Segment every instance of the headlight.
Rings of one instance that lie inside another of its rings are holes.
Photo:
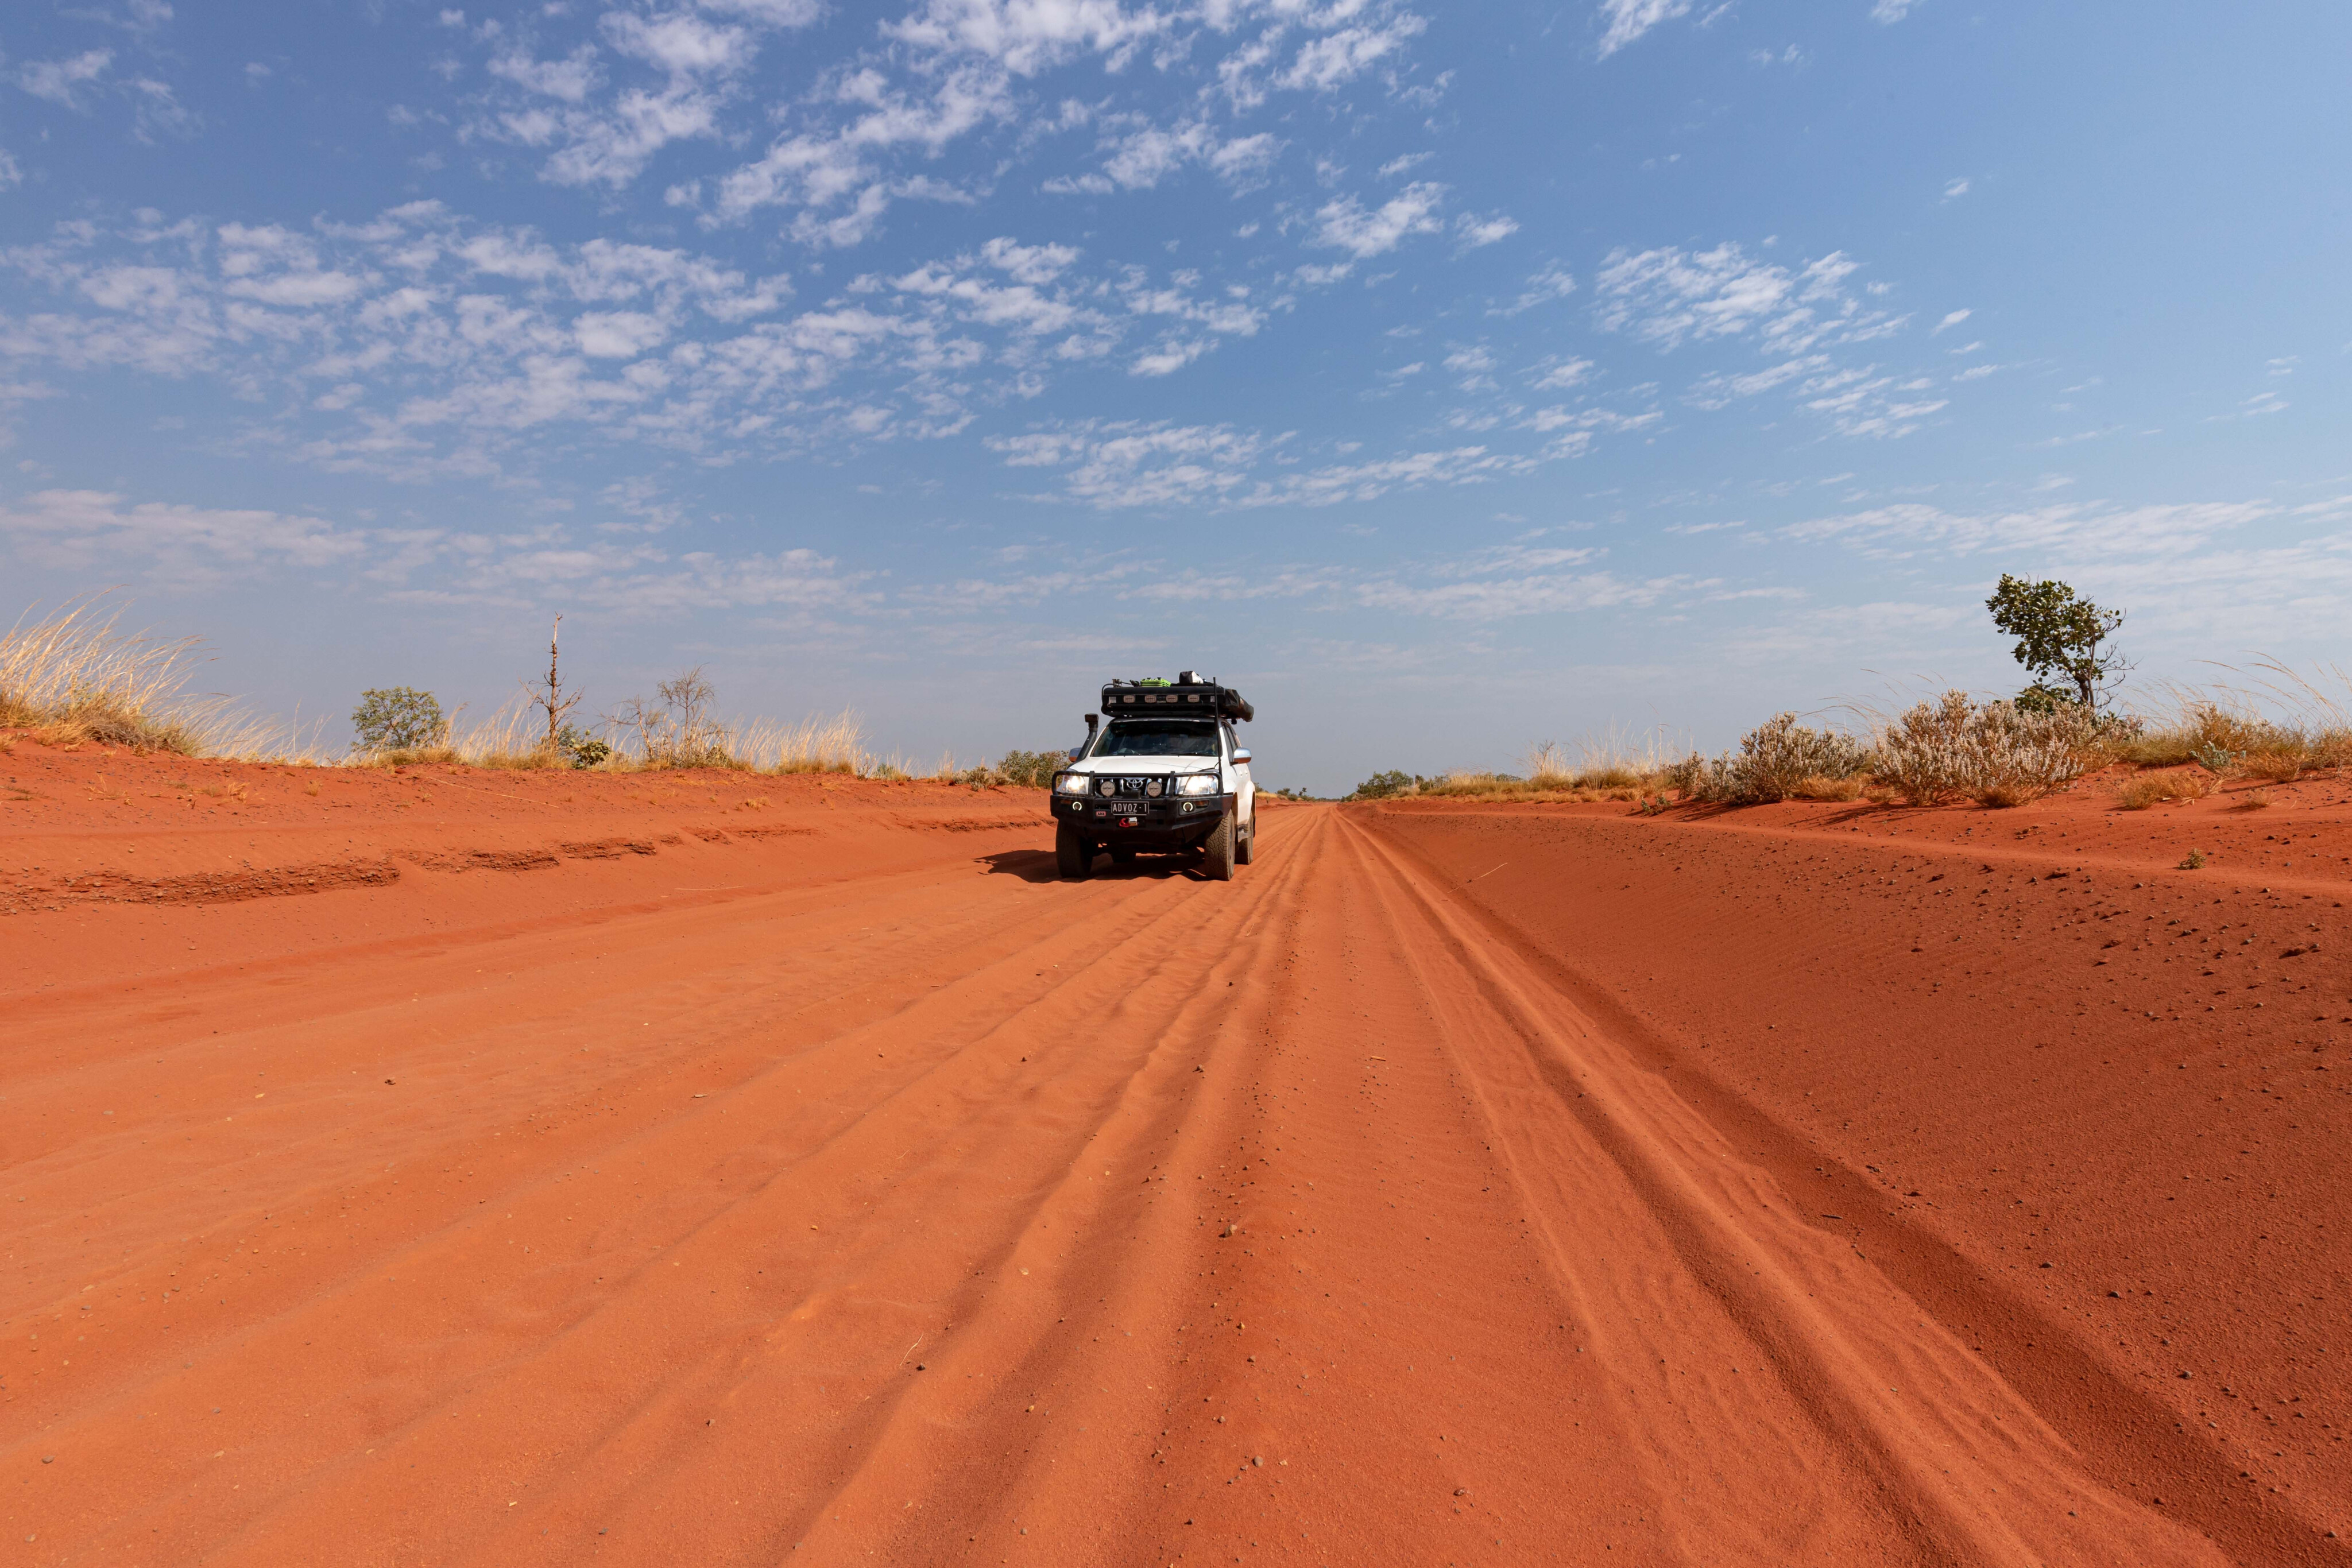
[[[1213,773],[1181,776],[1176,781],[1177,794],[1195,796],[1213,794],[1217,792],[1218,776]]]
[[[1088,779],[1086,775],[1075,773],[1064,773],[1056,776],[1055,782],[1055,793],[1082,794],[1087,792]]]

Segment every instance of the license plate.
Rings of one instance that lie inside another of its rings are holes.
[[[1114,816],[1135,816],[1144,814],[1146,808],[1142,802],[1115,802],[1108,808]]]

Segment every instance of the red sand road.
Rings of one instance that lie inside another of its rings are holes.
[[[2345,1205],[2347,817],[2331,785],[2299,786],[2267,812],[2109,813],[2093,793],[2008,813],[1781,808],[1704,818],[1529,807],[1269,808],[1257,862],[1227,885],[1154,866],[1056,883],[1034,792],[698,776],[310,773],[51,753],[26,740],[0,765],[0,1544],[22,1563],[2343,1563]]]

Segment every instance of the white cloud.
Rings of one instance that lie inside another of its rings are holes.
[[[351,560],[367,549],[364,536],[314,517],[258,509],[221,509],[154,502],[127,504],[120,494],[82,490],[46,490],[0,507],[0,536],[35,564],[68,570],[134,570],[152,580],[185,586],[273,566],[323,567]]]
[[[725,15],[738,16],[762,26],[788,29],[807,26],[821,19],[824,14],[822,0],[698,0],[704,9]]]
[[[1111,127],[1118,131],[1101,144],[1108,154],[1101,174],[1055,177],[1043,184],[1049,193],[1108,193],[1113,188],[1149,189],[1187,164],[1202,164],[1237,187],[1250,185],[1261,179],[1283,143],[1269,132],[1223,141],[1206,121],[1194,120],[1166,128],[1122,116]]]
[[[1147,377],[1165,376],[1191,363],[1213,346],[1207,339],[1170,338],[1139,356],[1130,367],[1130,374]]]
[[[1328,463],[1309,468],[1297,462],[1292,436],[1239,431],[1228,426],[1186,426],[1162,423],[1091,421],[1015,437],[989,439],[1009,466],[1064,468],[1062,497],[1105,510],[1202,505],[1223,508],[1255,508],[1280,506],[1322,507],[1376,498],[1393,490],[1469,485],[1535,471],[1548,457],[1496,452],[1481,445],[1414,452],[1370,461]]]
[[[434,203],[415,203],[359,225],[319,225],[307,233],[272,225],[152,225],[153,234],[106,235],[86,225],[51,244],[0,251],[0,263],[61,308],[0,318],[0,354],[80,370],[121,365],[172,377],[207,376],[252,405],[241,440],[321,468],[422,480],[445,472],[491,476],[532,454],[521,434],[567,423],[711,460],[866,441],[937,439],[964,429],[981,403],[1036,395],[1055,375],[1103,359],[1139,332],[1154,338],[1127,362],[1138,374],[1166,374],[1227,337],[1255,335],[1283,300],[1262,301],[1241,284],[1210,291],[1189,271],[1157,279],[1136,267],[1087,277],[1076,247],[996,236],[970,254],[919,265],[897,277],[860,277],[835,297],[795,311],[786,278],[752,278],[687,250],[601,240],[556,247],[529,231],[466,225]]]
[[[975,55],[1021,76],[1030,76],[1087,52],[1104,57],[1115,65],[1123,65],[1139,46],[1168,32],[1171,21],[1150,6],[1131,11],[1116,0],[927,0],[917,13],[899,22],[884,24],[884,33],[928,52]]]
[[[656,92],[633,89],[603,110],[569,112],[559,119],[513,120],[517,139],[533,144],[553,136],[552,126],[562,125],[566,143],[545,165],[544,177],[557,184],[625,186],[633,181],[662,149],[678,141],[716,136],[719,100],[711,94],[681,86]]]
[[[1841,434],[1895,439],[1915,432],[1926,419],[1948,406],[1947,399],[1903,399],[1894,394],[1915,389],[1915,383],[1897,384],[1892,376],[1873,376],[1871,367],[1836,371],[1811,377],[1800,388],[1807,410],[1829,417]]]
[[[1482,247],[1497,242],[1518,231],[1520,226],[1516,220],[1502,214],[1482,219],[1473,214],[1465,214],[1456,218],[1455,227],[1458,246],[1465,250]]]
[[[1702,408],[1719,409],[1738,399],[1753,396],[1799,378],[1817,373],[1830,364],[1829,356],[1817,354],[1786,361],[1760,371],[1742,375],[1707,377],[1694,388],[1689,400]]]
[[[529,91],[574,104],[581,103],[604,81],[593,48],[583,44],[562,60],[537,61],[521,49],[493,57],[487,68],[493,76],[513,82]]]
[[[462,139],[541,150],[542,177],[560,184],[623,189],[685,143],[753,144],[753,156],[667,181],[666,201],[709,225],[741,224],[771,207],[786,212],[785,235],[801,245],[833,247],[864,244],[906,199],[973,202],[1055,133],[1090,124],[1100,130],[1099,167],[1044,172],[1020,184],[1055,193],[1098,195],[1158,188],[1180,169],[1201,167],[1240,192],[1268,183],[1286,143],[1279,132],[1228,124],[1220,110],[1245,113],[1279,93],[1327,96],[1378,74],[1397,108],[1425,108],[1437,88],[1410,88],[1409,48],[1427,22],[1398,0],[919,0],[910,13],[880,27],[878,43],[820,68],[807,88],[761,101],[761,62],[782,29],[808,25],[820,12],[814,0],[706,0],[699,5],[609,9],[593,19],[567,5],[547,5],[520,22],[453,23],[480,45],[490,87],[458,130]],[[1009,155],[941,172],[939,160],[950,147],[1018,123]],[[1492,244],[1514,221],[1500,216],[1463,221],[1465,245]],[[1192,107],[1171,115],[1165,83],[1189,75],[1196,89],[1175,99]],[[1056,71],[1073,79],[1040,85]]]
[[[1441,232],[1442,225],[1435,215],[1444,195],[1445,186],[1432,183],[1413,183],[1380,207],[1368,212],[1354,196],[1344,196],[1323,205],[1317,213],[1316,245],[1346,250],[1360,260],[1388,253],[1411,235]]]
[[[21,183],[23,175],[21,167],[14,157],[4,149],[0,149],[0,192],[10,189]]]
[[[1930,337],[1938,335],[1943,331],[1969,319],[1973,310],[1965,308],[1953,310],[1943,317],[1930,332]]]
[[[1051,243],[1026,247],[1007,237],[999,236],[985,242],[981,250],[982,258],[1024,285],[1041,286],[1052,283],[1076,261],[1080,254],[1076,248]]]
[[[1634,41],[1662,22],[1685,15],[1691,9],[1692,0],[1602,0],[1599,11],[1605,26],[1597,52],[1604,58]]]
[[[656,66],[678,78],[722,74],[743,68],[750,63],[753,35],[740,27],[711,25],[685,13],[672,13],[649,18],[616,10],[603,16],[603,28],[618,51]]]
[[[1801,523],[1784,531],[1787,538],[1808,542],[1840,541],[1880,558],[1901,558],[1929,550],[1964,556],[1997,551],[2068,561],[2090,560],[2116,555],[2157,558],[2180,555],[2201,549],[2221,534],[2277,515],[2279,508],[2270,502],[2204,503],[2126,507],[2100,501],[2053,505],[2009,512],[1956,513],[1924,504],[1903,504]]]
[[[1423,586],[1392,580],[1364,584],[1353,595],[1364,606],[1463,621],[1493,621],[1536,614],[1562,614],[1598,610],[1649,607],[1688,582],[1681,577],[1632,580],[1603,571],[1588,573],[1532,572],[1484,580]]]
[[[1444,361],[1446,369],[1461,379],[1458,383],[1463,390],[1470,391],[1495,386],[1491,373],[1500,363],[1484,346],[1473,345],[1460,348],[1448,354]]]
[[[2046,438],[2027,444],[2030,450],[2052,450],[2105,438],[2119,433],[2122,427],[2116,425],[2104,428],[2082,431]]]
[[[1620,249],[1610,254],[1596,279],[1596,320],[1604,330],[1622,331],[1670,350],[1690,340],[1740,335],[1758,329],[1769,349],[1800,353],[1822,341],[1848,342],[1882,335],[1902,324],[1880,311],[1866,310],[1843,291],[1843,283],[1860,266],[1836,251],[1793,272],[1774,264],[1748,260],[1739,246],[1727,242],[1706,252],[1689,253],[1672,247],[1633,253]]]
[[[1571,274],[1555,259],[1529,277],[1525,288],[1510,306],[1498,308],[1494,313],[1507,316],[1518,314],[1538,305],[1567,298],[1575,291],[1577,286]]]
[[[1538,390],[1563,390],[1580,385],[1590,380],[1594,367],[1591,361],[1580,358],[1570,358],[1564,361],[1547,361],[1538,368],[1542,371],[1530,384]]]
[[[1023,466],[1071,466],[1063,486],[1069,497],[1107,510],[1216,501],[1248,485],[1248,473],[1270,444],[1265,437],[1223,426],[1188,426],[1135,422],[1087,422],[1067,429],[990,440],[989,445],[1007,455],[1008,465]]]
[[[1571,410],[1565,405],[1554,405],[1537,410],[1517,422],[1517,427],[1548,434],[1565,430],[1587,433],[1599,430],[1618,433],[1636,430],[1661,421],[1664,415],[1655,410],[1630,415],[1599,408]],[[1580,450],[1582,442],[1572,444]]]
[[[1406,40],[1421,32],[1427,23],[1412,13],[1395,13],[1381,24],[1343,27],[1302,45],[1288,68],[1276,78],[1283,87],[1328,92],[1399,51]]]
[[[582,352],[591,358],[634,358],[661,342],[667,333],[660,319],[644,312],[584,312],[572,323]]]
[[[1209,166],[1223,178],[1237,185],[1247,184],[1262,177],[1272,164],[1284,143],[1270,133],[1259,133],[1227,141],[1218,146],[1209,156]]]
[[[152,141],[159,135],[184,138],[193,135],[200,124],[199,118],[179,102],[171,86],[159,80],[142,78],[125,80],[121,89],[133,104],[133,133],[142,141]]]
[[[732,223],[768,206],[804,207],[795,235],[837,245],[856,244],[870,234],[891,201],[911,193],[942,194],[944,187],[885,177],[876,161],[903,148],[933,154],[979,126],[1012,114],[1012,99],[1003,78],[978,69],[963,69],[919,84],[919,95],[908,95],[872,70],[855,71],[834,85],[831,99],[853,111],[829,133],[797,132],[777,140],[761,158],[720,178],[713,220]],[[845,204],[847,212],[829,220],[814,215]]]
[[[113,60],[113,52],[100,47],[62,60],[28,63],[16,73],[18,85],[32,95],[69,109],[81,110],[85,108],[80,89],[103,77]]]
[[[1901,21],[1920,4],[1922,0],[1874,0],[1870,15],[1871,19],[1884,25],[1890,25]]]
[[[1943,191],[1943,199],[1947,201],[1954,200],[1969,192],[1971,187],[1971,181],[1967,177],[1957,177],[1948,181]]]

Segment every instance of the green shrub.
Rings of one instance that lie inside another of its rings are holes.
[[[1392,769],[1376,774],[1358,786],[1350,798],[1357,800],[1378,800],[1412,793],[1418,786],[1417,777]]]
[[[436,697],[430,693],[405,687],[366,689],[352,716],[355,737],[353,750],[370,752],[418,750],[444,743],[448,723]]]
[[[2014,806],[2062,788],[2106,758],[2100,717],[2083,704],[2065,700],[2037,713],[2005,700],[1978,706],[1965,692],[1948,691],[1934,703],[1919,703],[1883,727],[1876,739],[1876,771],[1879,781],[1895,789],[1912,805],[1929,805],[1958,796],[1992,806]]]
[[[996,766],[995,771],[1005,781],[1015,785],[1037,788],[1049,788],[1055,772],[1069,766],[1067,750],[1048,749],[1036,751],[1011,750]]]
[[[553,746],[572,768],[584,769],[603,766],[614,757],[614,748],[604,739],[567,722],[561,727]]]
[[[1666,770],[1686,799],[1723,804],[1748,804],[1786,800],[1805,791],[1818,781],[1843,779],[1866,769],[1873,760],[1869,749],[1847,735],[1798,726],[1794,713],[1782,713],[1741,738],[1739,751],[1706,762],[1696,756]]]

